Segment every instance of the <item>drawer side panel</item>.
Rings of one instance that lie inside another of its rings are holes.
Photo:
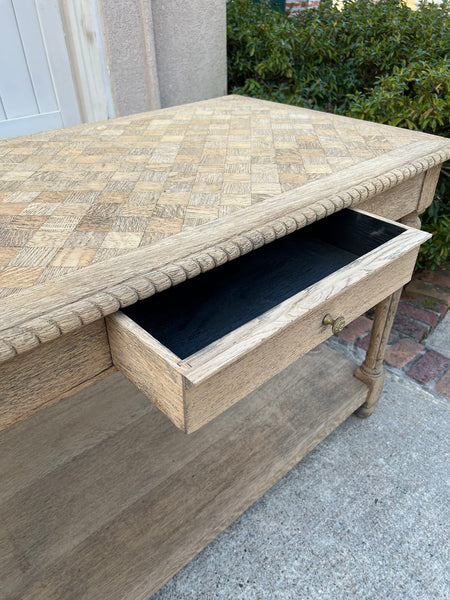
[[[184,430],[185,426],[184,408],[183,404],[184,384],[182,375],[177,371],[176,367],[151,345],[152,339],[149,335],[123,313],[118,312],[106,318],[109,341],[114,365],[131,381],[179,428]]]
[[[360,203],[358,206],[359,209],[393,220],[399,220],[406,215],[416,210],[418,207],[421,195],[425,174],[420,175],[406,181],[396,187],[383,192],[376,196]]]

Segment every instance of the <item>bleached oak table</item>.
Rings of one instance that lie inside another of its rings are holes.
[[[431,203],[442,162],[450,157],[450,142],[438,137],[258,100],[232,96],[109,121],[0,141],[0,441],[0,599],[143,599],[148,597],[351,413],[368,416],[380,395],[384,378],[382,362],[401,287],[410,279],[419,246],[429,235],[420,231],[418,215]],[[320,343],[375,304],[377,309],[365,363],[357,367]]]

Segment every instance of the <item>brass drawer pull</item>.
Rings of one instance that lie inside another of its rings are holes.
[[[326,325],[331,325],[333,334],[337,334],[342,331],[346,324],[343,316],[340,316],[335,319],[334,320],[330,314],[326,314],[324,318],[323,319],[323,324]]]

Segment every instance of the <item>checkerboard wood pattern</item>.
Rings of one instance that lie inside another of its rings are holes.
[[[0,297],[4,297],[79,269],[151,244],[163,238],[216,219],[281,193],[370,159],[417,140],[416,133],[328,114],[236,96],[228,97],[92,124],[0,141]]]

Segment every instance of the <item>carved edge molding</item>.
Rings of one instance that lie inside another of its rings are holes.
[[[266,223],[259,227],[219,242],[201,252],[173,263],[163,265],[159,269],[134,276],[123,282],[108,289],[46,313],[25,323],[19,327],[12,327],[1,332],[0,345],[0,363],[11,359],[18,355],[113,313],[122,308],[160,292],[245,254],[345,208],[356,206],[360,203],[400,184],[450,159],[450,149],[445,148],[416,160],[402,167],[372,178],[363,183],[277,219]]]

